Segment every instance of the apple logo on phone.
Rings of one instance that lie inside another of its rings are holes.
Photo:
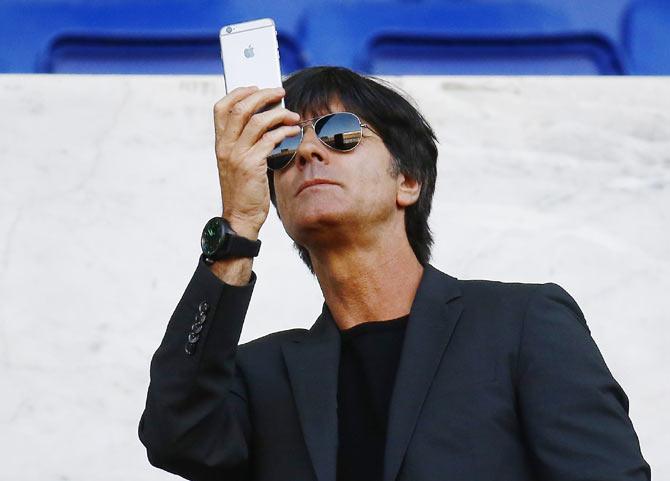
[[[244,54],[246,58],[250,58],[254,56],[254,53],[253,48],[250,44],[249,47],[245,49],[244,50]]]

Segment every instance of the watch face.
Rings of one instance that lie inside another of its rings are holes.
[[[201,242],[202,252],[207,256],[212,256],[218,250],[225,238],[226,229],[222,218],[218,217],[214,217],[206,224],[201,237]]]

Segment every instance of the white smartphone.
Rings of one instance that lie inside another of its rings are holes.
[[[221,56],[222,56],[226,94],[238,87],[255,85],[261,88],[271,88],[282,87],[282,83],[277,36],[274,20],[269,17],[225,26],[221,28],[220,33]],[[263,107],[259,112],[277,107],[284,107],[283,96],[280,102]]]

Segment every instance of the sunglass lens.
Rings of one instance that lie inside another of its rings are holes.
[[[293,157],[300,143],[302,136],[301,132],[296,135],[287,137],[275,147],[268,157],[267,160],[267,164],[270,169],[277,170],[281,169],[289,163]]]
[[[328,115],[322,118],[316,123],[315,128],[316,133],[321,140],[329,146],[338,150],[345,151],[353,149],[359,142],[361,138],[361,127],[358,118],[353,114],[346,112],[341,112]]]

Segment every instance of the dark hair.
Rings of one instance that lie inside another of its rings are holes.
[[[427,222],[431,209],[437,173],[436,164],[438,154],[434,132],[422,115],[392,84],[376,77],[364,76],[344,67],[328,66],[315,66],[296,71],[282,82],[286,93],[284,99],[285,107],[300,114],[329,112],[329,104],[336,99],[348,111],[356,114],[379,134],[393,159],[389,174],[394,177],[402,173],[420,182],[421,190],[417,201],[405,209],[405,228],[409,242],[419,262],[425,266],[430,260],[433,237]],[[307,249],[294,241],[293,245],[313,275],[314,271]],[[273,182],[273,172],[268,170],[270,197],[280,219]]]

